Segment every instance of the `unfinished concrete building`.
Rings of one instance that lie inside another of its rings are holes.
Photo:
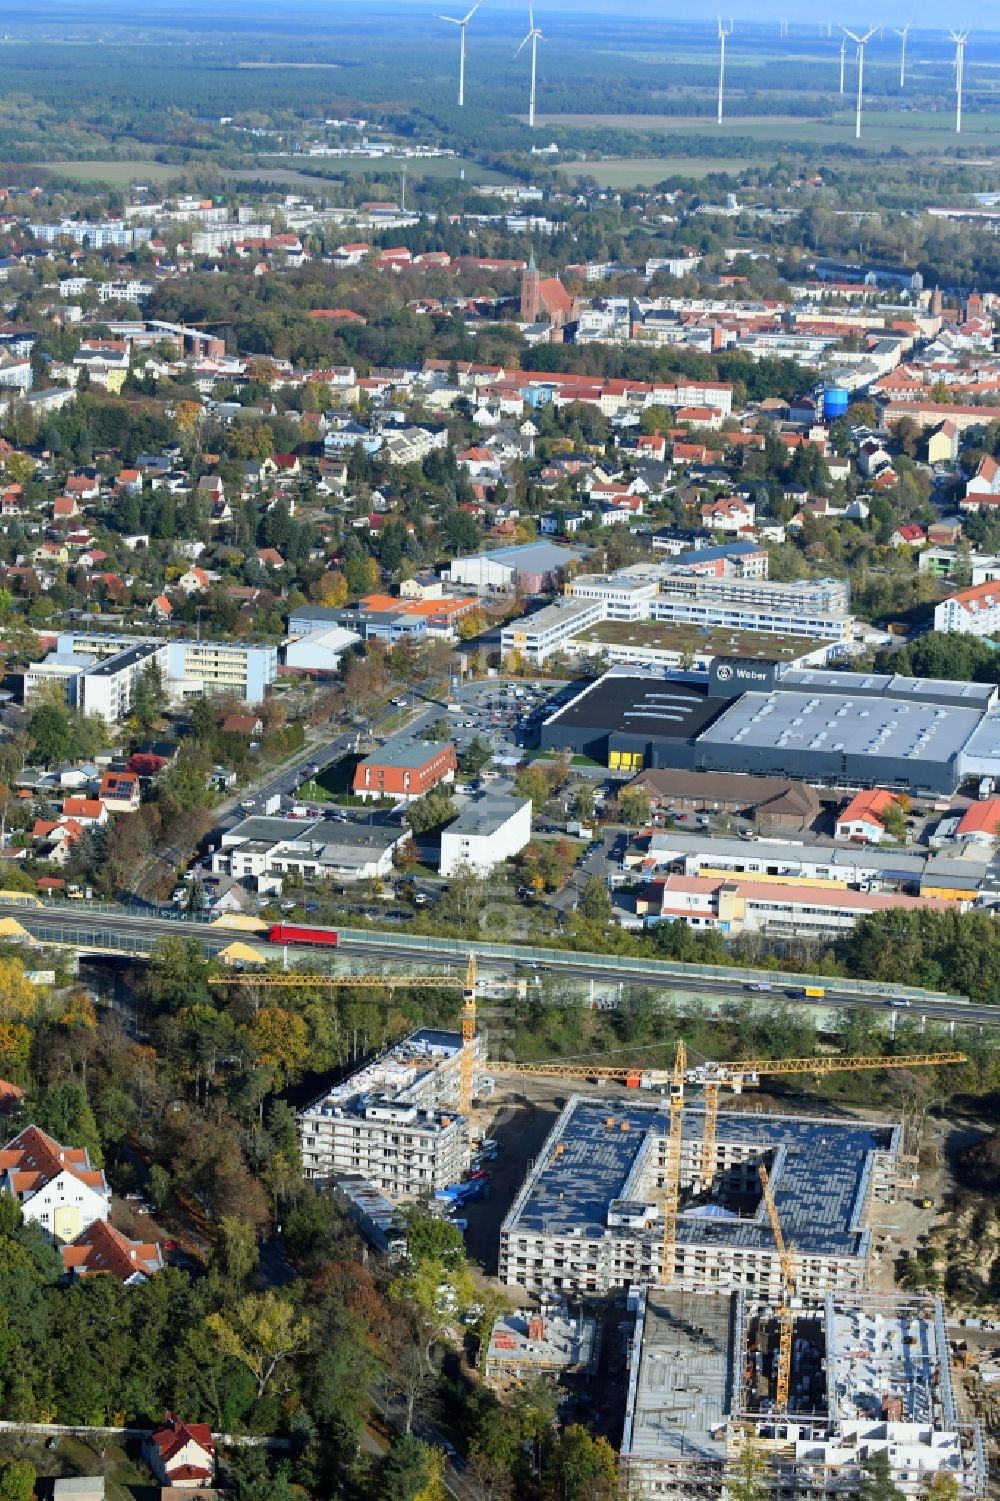
[[[941,1301],[911,1297],[842,1297],[834,1294],[795,1313],[791,1396],[787,1413],[775,1410],[775,1335],[771,1310],[738,1291],[724,1297],[655,1288],[638,1296],[621,1455],[623,1487],[631,1501],[691,1501],[723,1496],[727,1480],[736,1478],[750,1451],[761,1487],[768,1495],[823,1498],[856,1494],[866,1462],[885,1454],[893,1482],[905,1496],[921,1496],[934,1475],[953,1477],[963,1498],[984,1494],[987,1470],[979,1425],[958,1422]]]
[[[663,1268],[663,1205],[669,1107],[665,1099],[620,1104],[574,1095],[566,1104],[501,1227],[500,1276],[510,1286],[601,1296],[637,1284],[665,1284],[695,1291],[729,1292],[740,1288],[761,1299],[781,1298],[782,1269],[758,1178],[761,1162],[767,1167],[786,1239],[795,1246],[798,1291],[804,1299],[863,1289],[871,1241],[866,1218],[872,1197],[893,1198],[901,1128],[865,1122],[758,1114],[720,1113],[716,1134],[715,1170],[710,1192],[701,1194],[703,1110],[685,1107],[680,1181],[681,1191],[673,1267]]]
[[[298,1114],[298,1125],[305,1178],[325,1185],[341,1174],[359,1174],[393,1199],[419,1198],[459,1181],[470,1161],[468,1122],[452,1106],[459,1096],[461,1034],[425,1028],[417,1031],[331,1089]]]

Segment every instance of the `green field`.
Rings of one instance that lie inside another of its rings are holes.
[[[173,177],[182,177],[188,172],[195,170],[192,166],[167,167],[163,162],[146,162],[133,160],[119,162],[107,161],[66,162],[31,162],[32,169],[41,172],[53,172],[56,176],[71,178],[76,182],[106,182],[112,187],[127,187],[130,182],[166,182]]]
[[[324,177],[347,176],[367,176],[399,179],[404,165],[409,179],[426,178],[442,180],[458,180],[462,168],[469,183],[505,183],[513,180],[504,173],[483,167],[471,160],[454,157],[416,158],[403,160],[392,157],[372,159],[348,155],[344,156],[265,158],[285,174],[281,180],[292,180],[288,174],[294,172],[295,180],[315,186],[322,183]],[[259,169],[240,169],[239,176],[265,176],[274,169],[263,167]],[[307,162],[312,171],[303,170]]]
[[[960,142],[954,131],[954,117],[950,110],[941,112],[869,111],[864,114],[861,142],[855,141],[853,110],[843,109],[826,118],[790,116],[750,116],[731,114],[719,128],[710,116],[676,116],[587,114],[538,117],[538,125],[633,130],[653,130],[664,135],[704,133],[725,144],[731,138],[734,157],[738,156],[748,140],[765,149],[785,150],[847,146],[879,152],[898,149],[908,153],[949,152]],[[963,151],[980,150],[1000,155],[1000,113],[966,114],[960,144]]]
[[[599,186],[608,188],[649,187],[673,177],[701,178],[713,173],[738,174],[746,164],[746,157],[698,157],[670,156],[659,158],[623,158],[567,163],[561,168],[569,177],[586,176],[593,178]]]

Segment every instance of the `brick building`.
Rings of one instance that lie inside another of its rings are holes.
[[[361,761],[355,771],[352,792],[363,799],[387,797],[410,801],[421,797],[441,783],[453,781],[457,767],[457,758],[454,743],[412,739],[409,735],[400,735],[387,740],[384,745]]]

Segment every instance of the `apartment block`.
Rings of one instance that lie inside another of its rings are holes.
[[[62,632],[57,640],[56,653],[31,669],[25,691],[53,674],[66,680],[67,701],[88,712],[97,712],[113,723],[130,712],[135,679],[152,662],[160,669],[167,692],[175,702],[211,694],[230,694],[248,703],[259,703],[277,674],[277,648],[270,646],[231,642],[193,641],[81,631]]]
[[[501,1227],[500,1280],[526,1289],[598,1297],[654,1281],[687,1290],[720,1293],[744,1289],[758,1297],[781,1300],[782,1280],[778,1252],[759,1185],[759,1167],[764,1162],[779,1201],[786,1235],[796,1246],[800,1295],[819,1299],[829,1292],[859,1292],[864,1286],[870,1242],[866,1211],[872,1198],[892,1198],[901,1129],[876,1123],[769,1115],[720,1114],[717,1125],[715,1171],[709,1192],[701,1191],[704,1111],[684,1108],[681,1162],[681,1201],[672,1267],[663,1268],[663,1202],[670,1106],[664,1097],[624,1106],[619,1102],[573,1095],[564,1107]]]
[[[468,1122],[449,1105],[458,1095],[462,1044],[460,1034],[421,1029],[325,1093],[299,1114],[298,1121],[304,1176],[315,1183],[328,1183],[341,1174],[359,1174],[392,1199],[409,1199],[429,1195],[461,1180],[470,1160]]]

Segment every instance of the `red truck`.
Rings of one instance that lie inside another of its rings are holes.
[[[336,931],[312,927],[302,927],[283,924],[272,924],[268,932],[268,939],[271,943],[285,945],[293,944],[337,947],[338,935]]]

